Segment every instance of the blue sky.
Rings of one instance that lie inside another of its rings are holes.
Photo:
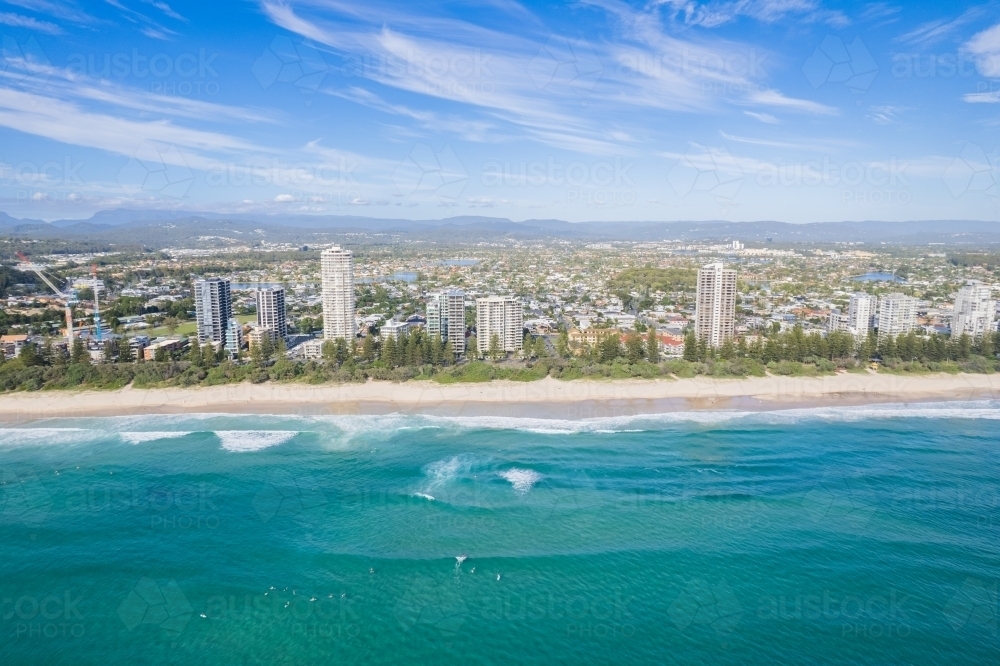
[[[778,220],[792,222],[844,220],[997,219],[1000,207],[1000,3],[826,2],[819,0],[588,0],[556,3],[497,0],[404,3],[379,0],[286,0],[187,2],[148,0],[0,0],[0,210],[19,217],[81,218],[107,208],[178,208],[230,212],[338,214],[425,219],[464,215],[582,220]]]

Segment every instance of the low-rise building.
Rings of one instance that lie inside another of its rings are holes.
[[[568,333],[569,342],[573,348],[578,349],[586,346],[593,347],[597,345],[600,341],[612,335],[621,338],[624,332],[616,328],[592,328],[582,329],[572,328]]]
[[[322,350],[325,340],[321,338],[315,338],[304,342],[299,347],[301,350],[301,355],[304,360],[322,360]]]
[[[679,336],[663,333],[659,333],[657,336],[659,343],[661,356],[670,357],[679,357],[683,356],[685,340],[683,336]]]
[[[380,335],[383,340],[385,339],[392,338],[398,341],[401,337],[409,332],[410,328],[410,324],[407,322],[400,322],[390,319],[381,326],[380,331]]]
[[[6,357],[11,358],[15,357],[19,355],[23,346],[28,342],[28,335],[2,335],[0,338],[0,347]]]
[[[188,346],[188,340],[185,338],[158,338],[143,349],[143,359],[149,361],[155,360],[157,352],[162,350],[169,354],[170,353],[181,351]]]
[[[252,349],[263,343],[265,339],[274,344],[278,338],[278,332],[272,327],[253,326],[250,330],[247,337],[249,348]]]

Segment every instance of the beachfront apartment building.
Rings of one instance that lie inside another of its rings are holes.
[[[323,317],[323,336],[327,341],[340,338],[350,341],[356,336],[353,256],[351,251],[335,246],[321,251],[321,274]]]
[[[845,331],[856,337],[865,337],[874,326],[875,317],[877,308],[877,300],[875,296],[865,293],[855,293],[850,296]]]
[[[230,318],[226,331],[225,342],[225,349],[229,358],[234,359],[238,357],[243,346],[243,330],[242,325],[237,318]]]
[[[831,314],[828,328],[828,332],[847,332],[856,338],[866,337],[874,326],[875,317],[877,308],[877,300],[875,296],[865,293],[856,293],[851,295],[847,311],[834,310]]]
[[[969,280],[958,292],[955,301],[951,329],[952,337],[958,337],[964,334],[974,337],[996,330],[996,302],[992,297],[992,287],[977,280]]]
[[[465,311],[465,293],[461,290],[448,290],[431,294],[428,298],[426,310],[426,324],[428,335],[433,339],[443,339],[449,343],[453,352],[457,356],[465,353],[466,340]]]
[[[232,317],[232,304],[230,283],[228,279],[215,277],[195,280],[193,290],[195,303],[197,334],[199,343],[212,342],[224,344],[226,340],[226,332],[229,322]]]
[[[735,310],[737,279],[737,272],[732,269],[726,269],[722,263],[707,264],[698,271],[695,316],[695,334],[698,339],[713,347],[720,347],[725,341],[733,338],[735,331]]]
[[[257,327],[264,329],[269,329],[274,332],[276,338],[287,338],[288,333],[286,316],[285,293],[284,289],[280,287],[273,287],[265,289],[257,290],[256,295]]]
[[[407,322],[399,322],[391,319],[382,324],[379,330],[380,336],[382,340],[392,338],[397,341],[404,335],[408,333],[411,325]]]
[[[477,350],[482,354],[489,352],[491,341],[495,335],[498,339],[503,352],[517,352],[523,350],[523,305],[518,297],[490,296],[476,299],[477,313]]]
[[[877,320],[879,336],[895,336],[917,330],[917,299],[897,292],[881,296],[879,300]]]

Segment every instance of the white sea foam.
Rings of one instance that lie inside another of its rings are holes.
[[[163,431],[137,431],[133,432],[123,432],[119,433],[120,437],[126,442],[135,445],[163,439],[173,439],[183,437],[191,433],[188,432]]]
[[[512,468],[498,474],[510,483],[515,491],[520,494],[527,494],[531,489],[543,476],[537,472],[529,469]]]
[[[571,435],[586,433],[601,436],[629,432],[657,431],[683,424],[724,427],[766,425],[790,425],[806,422],[848,422],[915,419],[1000,420],[1000,400],[977,400],[960,402],[878,404],[865,406],[822,407],[763,411],[734,410],[686,411],[579,419],[522,418],[503,416],[468,416],[456,417],[406,414],[317,416],[208,414],[99,417],[80,419],[47,419],[29,427],[0,429],[0,445],[77,444],[105,438],[111,433],[122,433],[123,439],[137,443],[149,432],[215,431],[227,450],[252,451],[283,443],[299,432],[313,430],[339,444],[346,444],[357,438],[389,439],[403,430],[425,429],[518,431],[547,436]],[[448,459],[429,465],[425,472],[432,487],[444,483],[469,461]]]
[[[7,446],[34,445],[53,445],[72,444],[95,440],[107,436],[107,432],[77,428],[66,428],[33,427],[29,428],[0,428],[0,445]]]
[[[415,492],[412,496],[419,497],[425,499],[429,501],[435,501],[435,497],[429,494],[421,492]]]
[[[425,475],[427,478],[427,489],[435,489],[443,486],[457,478],[459,472],[463,467],[467,467],[467,463],[463,461],[462,456],[455,456],[434,462],[426,466],[425,471]]]
[[[234,452],[250,452],[257,451],[267,448],[280,445],[290,440],[297,435],[298,431],[251,431],[236,430],[232,431],[216,431],[215,435],[219,438],[223,449]]]
[[[590,433],[595,434],[612,434],[658,430],[674,424],[690,423],[707,426],[740,424],[787,425],[814,420],[823,421],[852,422],[887,419],[977,419],[1000,420],[1000,401],[986,400],[961,402],[881,404],[865,406],[826,407],[759,411],[735,410],[699,411],[683,411],[581,419],[576,420],[504,417],[417,417],[447,426],[476,430],[511,430],[550,435]]]

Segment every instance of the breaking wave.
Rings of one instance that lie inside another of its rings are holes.
[[[236,430],[232,431],[216,431],[215,435],[220,441],[223,449],[233,452],[253,452],[283,444],[295,437],[299,432],[295,431],[275,431]]]
[[[157,440],[181,438],[191,433],[187,432],[158,431],[135,431],[131,432],[121,432],[119,434],[123,441],[135,445]]]
[[[527,494],[531,489],[543,477],[539,473],[529,469],[512,468],[500,473],[499,476],[509,482],[515,491],[520,494]]]

